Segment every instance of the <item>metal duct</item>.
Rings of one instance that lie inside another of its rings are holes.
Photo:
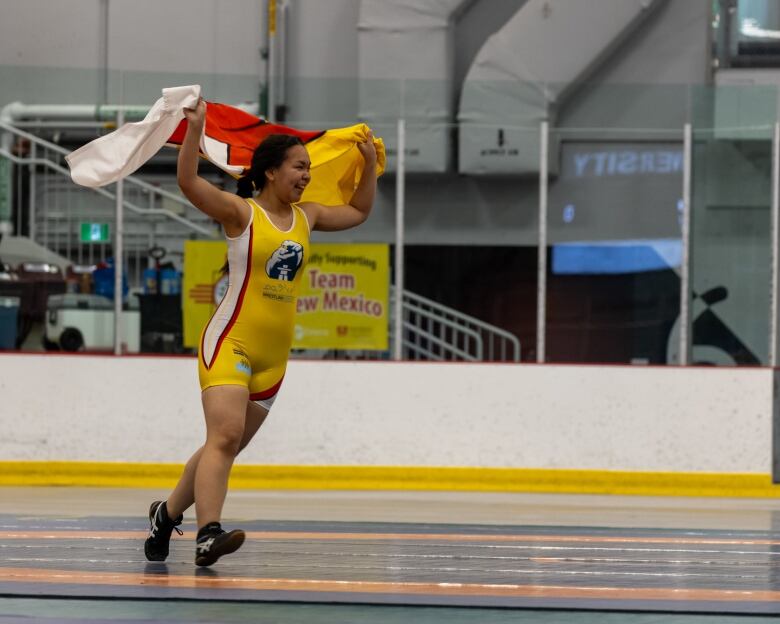
[[[407,135],[405,153],[407,171],[441,172],[447,170],[449,163],[451,127],[453,120],[453,83],[454,57],[452,53],[453,23],[458,15],[472,0],[362,0],[360,5],[358,41],[359,49],[359,117],[371,126],[385,140],[388,156],[388,170],[395,170],[396,140],[396,121],[400,116],[406,120]]]
[[[459,169],[461,173],[481,174],[494,173],[533,174],[539,172],[539,124],[546,119],[554,129],[557,110],[569,94],[654,10],[666,0],[528,0],[503,28],[490,37],[476,57],[463,85],[459,110]],[[556,172],[557,162],[555,144],[551,143],[551,174]]]

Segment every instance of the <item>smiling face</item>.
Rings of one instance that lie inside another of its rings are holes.
[[[268,170],[266,175],[270,184],[278,198],[286,203],[294,203],[300,201],[302,195],[311,178],[310,173],[311,163],[306,149],[301,145],[294,145],[287,149],[286,156],[280,167]]]

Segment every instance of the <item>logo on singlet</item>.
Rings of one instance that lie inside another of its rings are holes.
[[[238,363],[237,361],[235,368],[240,372],[248,375],[252,375],[252,369],[250,364],[248,360],[243,357]]]
[[[285,240],[272,254],[266,263],[266,273],[270,278],[282,281],[293,281],[298,270],[303,265],[303,246],[299,243],[289,240]]]

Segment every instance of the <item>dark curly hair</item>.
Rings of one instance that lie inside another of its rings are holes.
[[[270,169],[278,168],[283,163],[290,148],[299,145],[304,146],[302,140],[293,135],[283,134],[272,134],[265,138],[254,151],[249,172],[238,180],[237,194],[241,197],[248,198],[252,197],[254,191],[261,191],[266,181],[265,172]]]

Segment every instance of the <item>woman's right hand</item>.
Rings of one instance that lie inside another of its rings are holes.
[[[195,108],[184,108],[183,112],[189,126],[201,130],[205,122],[206,104],[202,98],[199,98],[198,102]]]

